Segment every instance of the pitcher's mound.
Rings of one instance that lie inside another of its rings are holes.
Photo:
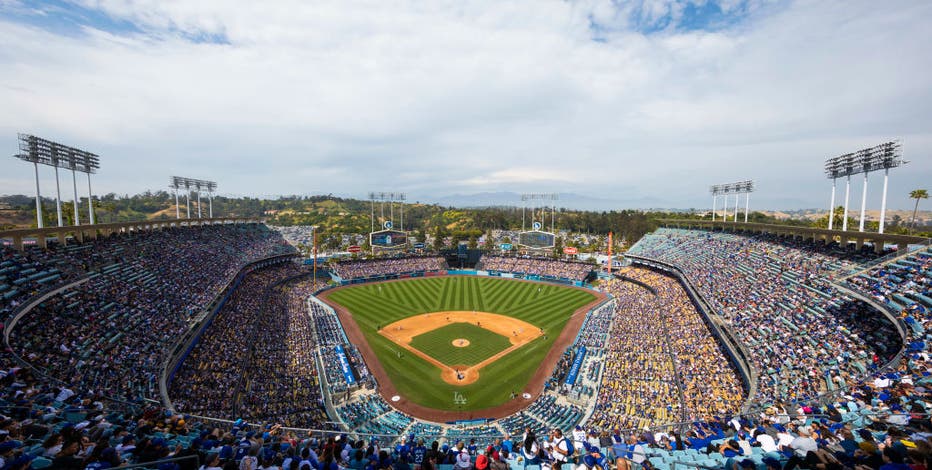
[[[453,346],[458,347],[466,347],[470,345],[470,341],[466,339],[460,338],[452,341]]]

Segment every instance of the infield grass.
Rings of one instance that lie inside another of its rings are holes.
[[[574,311],[594,300],[596,295],[583,290],[542,283],[525,282],[507,279],[453,276],[410,279],[402,281],[359,285],[341,289],[330,293],[330,300],[348,308],[397,389],[406,398],[421,405],[444,410],[472,410],[495,406],[510,400],[512,391],[520,395]],[[484,311],[518,318],[544,330],[545,334],[482,369],[478,380],[470,385],[455,386],[442,381],[438,368],[413,354],[397,354],[403,352],[399,346],[378,333],[378,328],[406,317],[437,311]],[[465,405],[454,406],[453,392],[460,392],[468,400]]]
[[[511,343],[507,337],[498,334],[469,323],[453,323],[414,337],[410,345],[428,354],[443,363],[450,366],[463,365],[471,366],[477,364],[490,357],[510,347]],[[452,344],[455,339],[464,339],[469,341],[469,346],[459,347]]]

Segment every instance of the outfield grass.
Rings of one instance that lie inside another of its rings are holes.
[[[554,285],[493,278],[455,276],[412,279],[403,281],[360,285],[334,291],[328,297],[350,311],[397,389],[409,400],[422,405],[445,410],[468,410],[492,407],[508,401],[512,392],[521,393],[574,311],[595,299],[595,295],[582,290]],[[413,354],[397,355],[399,347],[377,332],[377,327],[411,316],[436,311],[481,311],[512,316],[543,329],[546,334],[480,370],[479,380],[469,385],[455,386],[442,381],[438,368]],[[453,392],[461,392],[467,400],[467,405],[454,406],[452,400]]]
[[[414,337],[411,342],[412,346],[449,366],[462,365],[472,366],[512,346],[509,338],[469,323],[453,323]],[[452,344],[454,339],[465,339],[469,341],[469,346],[459,347]]]

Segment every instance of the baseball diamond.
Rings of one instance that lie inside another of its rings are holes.
[[[419,410],[462,412],[494,408],[513,401],[525,391],[537,395],[562,352],[577,334],[587,308],[603,298],[589,290],[551,284],[508,279],[450,276],[402,280],[343,287],[324,293],[320,298],[334,305],[351,341],[358,330],[360,351],[375,374],[384,371],[386,377],[379,379],[380,394],[396,393]],[[456,405],[451,400],[454,391],[467,398],[467,403]],[[453,342],[464,339],[470,343],[467,347],[457,346]]]
[[[516,318],[484,312],[457,311],[418,315],[397,321],[380,330],[379,333],[438,367],[444,380],[449,384],[463,386],[476,381],[482,368],[541,336],[540,328]],[[468,345],[457,345],[462,343],[464,339]],[[460,364],[466,367],[453,367]]]

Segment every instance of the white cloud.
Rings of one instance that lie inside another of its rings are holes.
[[[750,178],[759,180],[757,201],[781,207],[826,205],[829,186],[820,173],[824,158],[901,136],[911,169],[893,174],[890,191],[901,194],[932,179],[930,56],[932,5],[922,2],[799,2],[777,8],[761,3],[726,2],[722,10],[751,12],[743,23],[713,32],[669,29],[647,36],[632,28],[682,14],[684,5],[670,0],[613,5],[613,1],[368,2],[193,2],[87,0],[83,4],[138,26],[140,33],[117,34],[91,29],[66,36],[0,17],[0,144],[14,152],[16,131],[32,132],[99,152],[104,163],[96,187],[121,193],[164,186],[170,173],[217,179],[223,191],[255,194],[326,192],[361,195],[374,187],[442,195],[461,190],[527,189],[589,193],[603,191],[659,197],[678,207],[703,206],[708,184]],[[10,158],[0,161],[7,182],[0,193],[31,192],[30,169]],[[223,37],[227,43],[195,43],[190,38]],[[606,27],[593,42],[590,20]],[[904,195],[893,198],[893,207],[911,207]]]

